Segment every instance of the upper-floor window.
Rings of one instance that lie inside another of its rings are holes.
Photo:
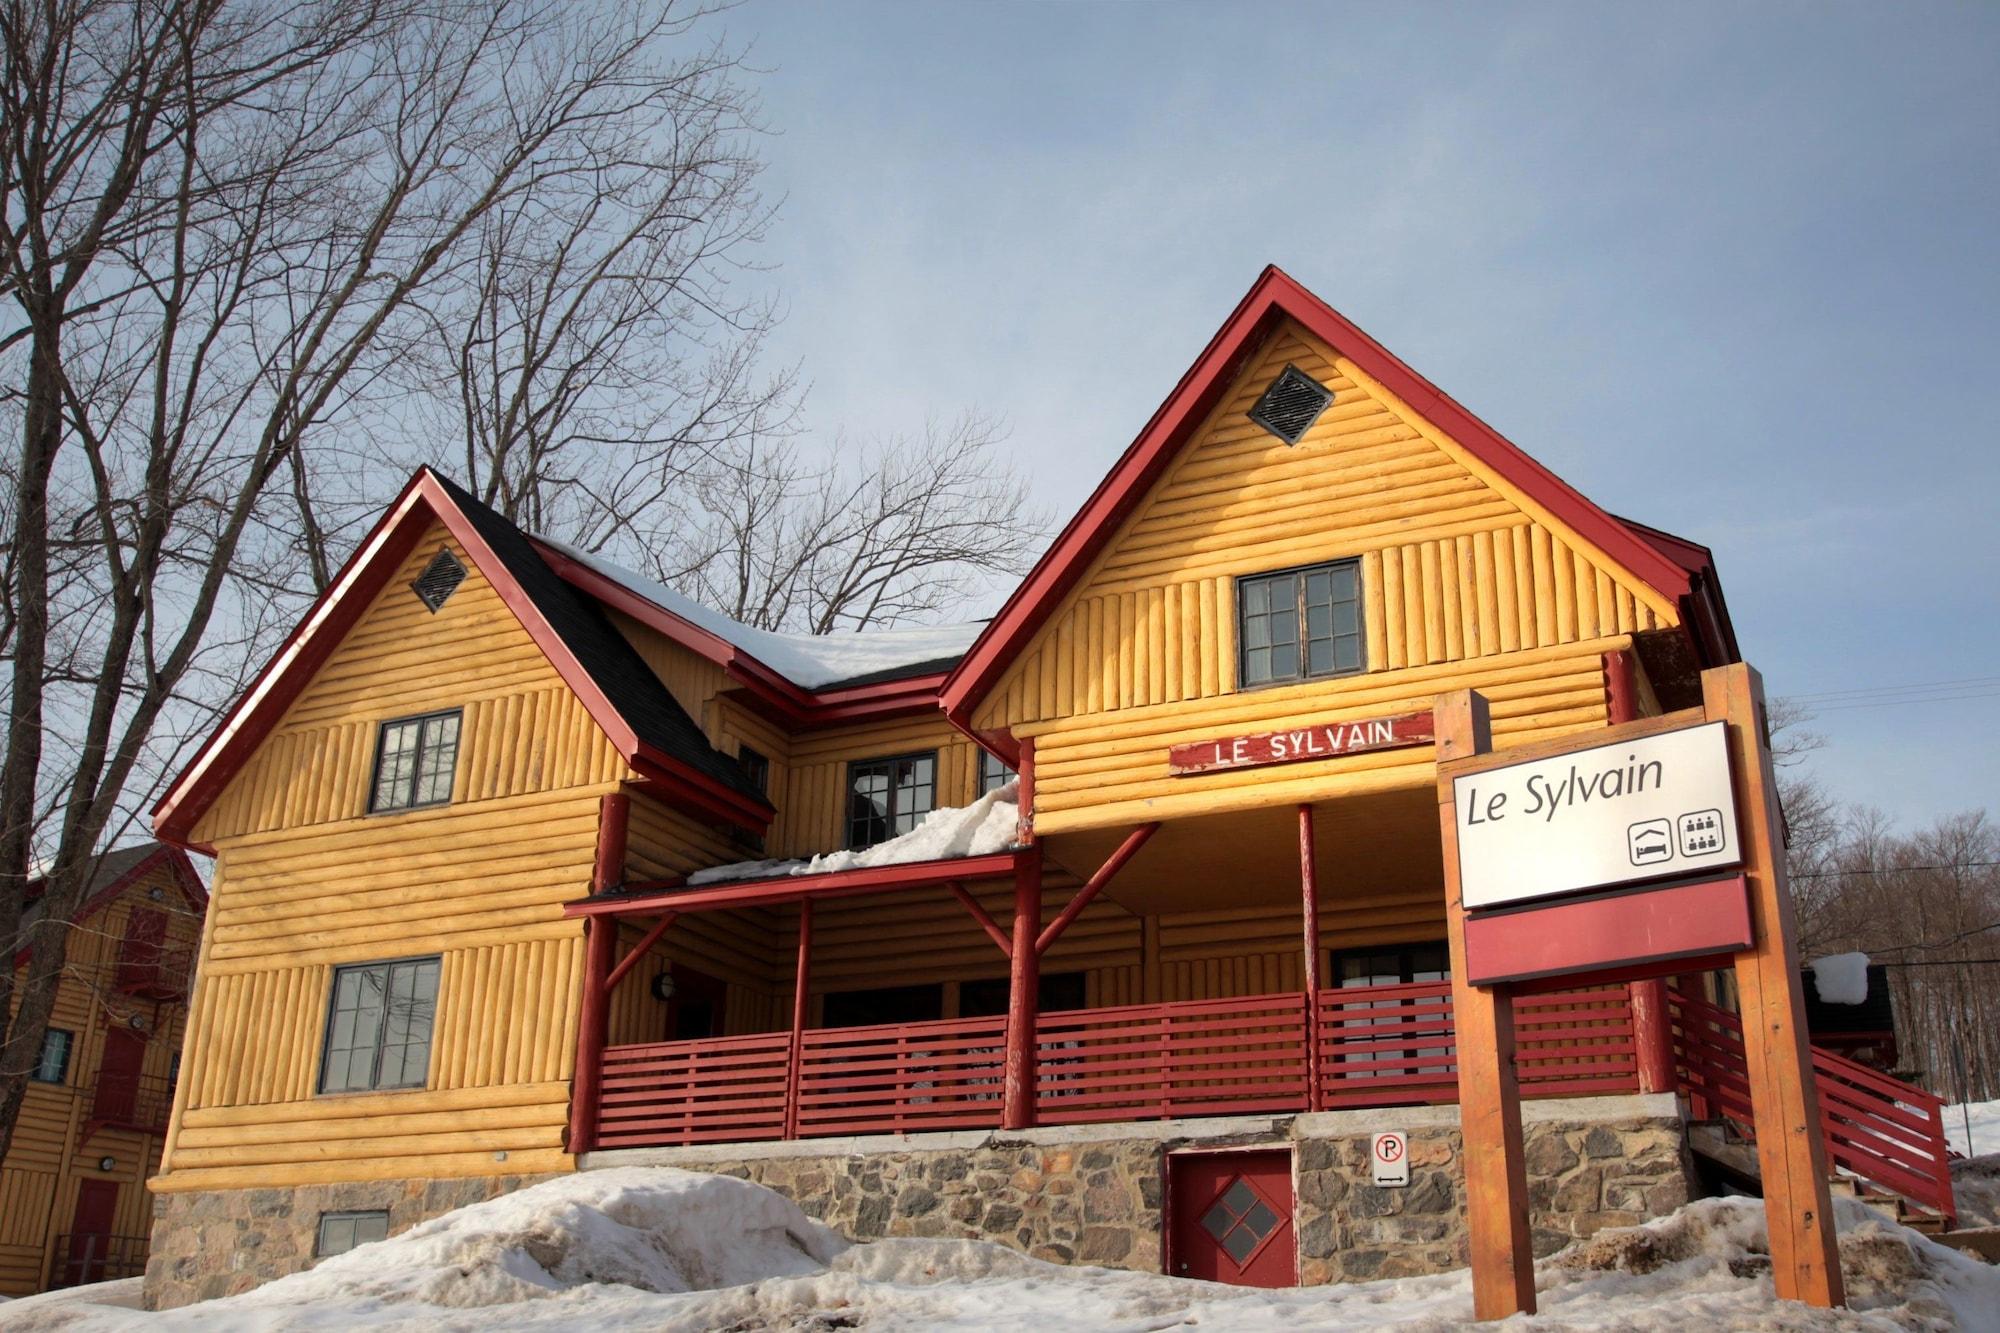
[[[769,758],[748,745],[740,745],[738,751],[739,765],[744,775],[758,792],[768,795],[769,788],[770,763]]]
[[[1358,672],[1365,666],[1358,561],[1347,560],[1271,574],[1238,579],[1239,680],[1242,687],[1303,680]]]
[[[978,795],[984,795],[1001,787],[1014,780],[1017,775],[1015,770],[1007,765],[997,756],[981,749],[978,764]]]
[[[849,764],[849,792],[847,822],[847,846],[852,849],[865,848],[910,831],[936,806],[936,751]]]
[[[451,798],[461,718],[459,709],[385,722],[380,729],[370,807],[371,812],[393,811],[447,803]]]
[[[66,1079],[74,1043],[74,1034],[68,1030],[48,1028],[45,1033],[38,1060],[30,1075],[33,1081],[61,1085]]]
[[[419,1087],[426,1082],[441,960],[431,957],[335,968],[319,1091],[338,1092]]]

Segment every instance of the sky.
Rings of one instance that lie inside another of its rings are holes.
[[[1843,799],[1881,808],[1908,829],[1949,811],[2000,806],[2000,626],[1993,577],[2000,555],[2000,5],[1729,5],[827,4],[749,0],[727,17],[731,37],[748,41],[768,124],[766,189],[780,207],[763,255],[787,316],[771,349],[810,381],[805,423],[819,437],[909,434],[970,408],[1001,414],[1041,507],[1067,521],[1267,263],[1276,263],[1601,506],[1712,546],[1743,649],[1773,694],[1817,700],[1818,774]]]

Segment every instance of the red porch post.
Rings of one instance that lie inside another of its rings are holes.
[[[569,1151],[576,1155],[595,1148],[608,1015],[609,983],[615,955],[618,918],[607,915],[586,923],[586,951],[567,1143]],[[591,884],[592,893],[601,893],[623,879],[630,799],[622,793],[609,793],[600,799],[598,840]]]
[[[798,1138],[803,1049],[803,1036],[808,1014],[809,967],[812,931],[813,901],[807,897],[800,903],[793,1012],[788,1055],[784,1118],[784,1138]]]
[[[1664,980],[1649,980],[1627,983],[1640,1092],[1673,1092],[1676,1082],[1671,1023]],[[1608,725],[1616,725],[1636,720],[1639,714],[1636,666],[1630,650],[1612,650],[1602,654]]]
[[[1298,808],[1298,831],[1303,912],[1304,982],[1306,997],[1306,1070],[1309,1110],[1324,1110],[1324,1092],[1320,1077],[1320,1016],[1319,925],[1317,905],[1315,837],[1311,804],[1301,804]]]
[[[1011,1130],[1027,1128],[1034,1122],[1036,1087],[1036,1042],[1040,957],[1037,945],[1042,913],[1041,852],[1039,844],[1031,842],[1017,857],[1009,1000],[1004,1069],[1002,1127]]]

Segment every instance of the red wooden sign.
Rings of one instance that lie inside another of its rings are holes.
[[[1169,748],[1169,768],[1175,776],[1306,761],[1427,744],[1434,740],[1433,715],[1429,710],[1395,716],[1321,723],[1297,729],[1184,743]]]

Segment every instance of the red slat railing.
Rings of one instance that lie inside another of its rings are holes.
[[[1822,1130],[1830,1163],[1842,1170],[1940,1215],[1953,1226],[1956,1216],[1940,1098],[1818,1047],[1811,1048]],[[1682,1087],[1694,1103],[1697,1118],[1726,1117],[1754,1135],[1754,1123],[1740,1016],[1679,991],[1671,990],[1676,1052]]]
[[[1306,1105],[1305,1008],[1300,993],[1246,998],[1117,1007],[1042,1014],[1037,1024],[1037,1120],[1049,1124],[1115,1121],[1300,1110]]]
[[[800,1040],[799,1070],[791,1070],[789,1033],[609,1047],[605,1054],[598,1145],[605,1148],[785,1138],[787,1086],[796,1081],[798,1137],[992,1127],[999,1125],[1005,1018],[996,1017],[805,1031]],[[1040,1123],[1058,1124],[1303,1111],[1308,1106],[1306,996],[1288,994],[1053,1012],[1038,1017],[1036,1105]],[[1329,1108],[1456,1101],[1456,1068],[1448,982],[1321,991],[1319,997],[1322,1084]],[[1614,988],[1517,999],[1521,1080],[1526,1096],[1557,1096],[1634,1091],[1636,1059],[1625,989]]]
[[[1458,1094],[1454,1029],[1449,981],[1325,990],[1320,993],[1320,1066],[1325,1103],[1329,1108],[1455,1102]],[[1588,990],[1516,997],[1517,1069],[1523,1096],[1544,1097],[1629,1093],[1638,1089],[1637,1057],[1628,992],[1622,985]]]

